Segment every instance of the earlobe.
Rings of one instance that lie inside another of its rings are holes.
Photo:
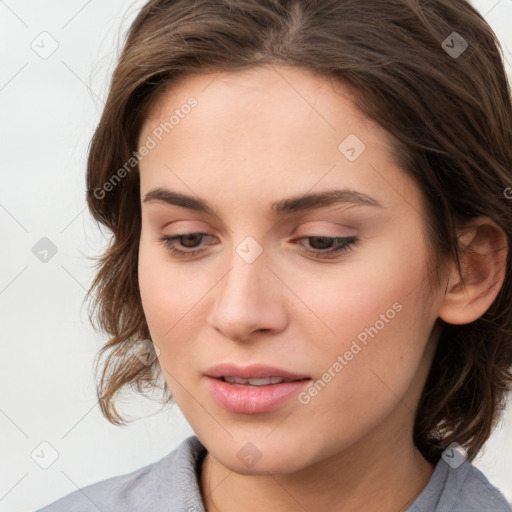
[[[460,233],[458,240],[460,249],[459,256],[461,273],[457,267],[456,262],[452,262],[448,279],[446,285],[445,295],[439,310],[439,317],[447,323],[457,325],[471,323],[484,314],[492,304],[499,292],[504,282],[507,255],[508,251],[506,236],[496,223],[486,217],[480,217],[470,222]]]

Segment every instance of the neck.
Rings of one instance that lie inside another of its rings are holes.
[[[375,439],[372,443],[367,437],[347,450],[306,468],[289,474],[245,475],[234,473],[224,466],[209,453],[203,461],[201,475],[201,486],[205,508],[209,512],[229,512],[241,510],[252,512],[264,510],[268,512],[294,512],[298,510],[310,510],[343,512],[367,510],[378,510],[382,512],[394,512],[407,509],[427,484],[434,470],[433,465],[426,461],[413,444],[412,435],[407,440],[394,432],[392,442]]]

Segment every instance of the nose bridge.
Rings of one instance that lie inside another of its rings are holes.
[[[245,299],[252,300],[257,298],[257,294],[263,289],[262,284],[265,275],[268,271],[265,266],[268,261],[268,256],[262,245],[255,237],[248,235],[243,238],[238,244],[234,246],[229,258],[230,271],[226,277],[226,282],[222,288],[229,296],[233,295],[243,302]]]
[[[234,299],[241,304],[254,301],[257,297],[261,290],[259,286],[263,269],[261,264],[248,264],[242,261],[236,261],[237,257],[235,257],[229,274],[225,288],[223,290],[226,299],[230,300]]]
[[[254,259],[254,256],[248,257],[251,253],[251,249],[247,250],[246,244],[242,243],[234,250],[230,260],[230,269],[224,280],[220,287],[218,302],[222,302],[223,306],[230,308],[243,308],[247,306],[255,306],[259,301],[260,296],[264,288],[265,275],[268,271],[265,266],[266,258],[260,255]]]
[[[251,237],[246,237],[233,251],[229,261],[229,270],[218,286],[213,308],[209,316],[209,323],[226,336],[235,339],[243,339],[256,330],[277,328],[283,322],[283,313],[277,303],[279,299],[277,294],[271,288],[277,284],[272,282],[272,274],[266,267],[268,260],[262,246]]]

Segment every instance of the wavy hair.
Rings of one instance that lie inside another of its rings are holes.
[[[213,70],[236,71],[263,65],[292,65],[350,86],[357,107],[391,134],[403,170],[419,185],[426,203],[425,227],[429,246],[431,285],[439,285],[439,271],[447,258],[460,263],[456,229],[477,216],[489,216],[505,233],[509,248],[512,244],[512,114],[510,91],[497,38],[478,12],[463,0],[236,0],[151,0],[142,8],[131,25],[111,80],[106,104],[89,149],[87,168],[87,201],[92,216],[112,233],[110,244],[97,261],[97,271],[87,298],[91,298],[90,320],[110,337],[96,357],[98,399],[104,416],[114,424],[127,423],[115,406],[117,394],[127,386],[142,393],[154,388],[161,372],[157,358],[149,366],[134,355],[149,334],[138,286],[137,268],[141,221],[137,142],[145,116],[158,99],[180,77]],[[438,448],[457,440],[473,459],[488,438],[503,408],[512,381],[512,259],[507,254],[505,282],[487,313],[468,325],[443,324],[436,352],[416,413],[413,441],[427,459],[433,461]],[[168,386],[163,384],[164,403],[173,401]]]

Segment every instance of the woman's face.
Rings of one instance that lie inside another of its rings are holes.
[[[154,107],[141,132],[138,146],[147,146],[140,161],[142,218],[139,260],[140,292],[152,339],[159,350],[159,363],[173,396],[195,433],[215,458],[233,471],[247,474],[288,473],[352,450],[367,458],[378,457],[382,447],[410,441],[415,410],[436,345],[431,333],[442,297],[438,293],[425,300],[428,283],[424,208],[418,187],[398,167],[384,131],[355,110],[347,88],[295,67],[262,67],[243,72],[202,74],[180,80]],[[281,377],[287,380],[223,382],[234,377]]]

